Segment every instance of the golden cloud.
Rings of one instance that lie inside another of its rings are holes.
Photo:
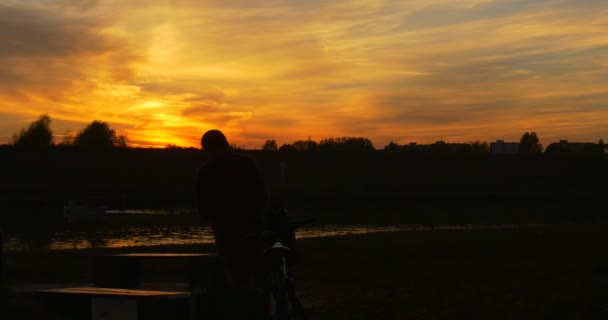
[[[608,99],[606,59],[608,40],[602,31],[608,27],[608,4],[597,1],[508,1],[504,0],[436,1],[278,1],[260,4],[247,1],[61,1],[0,4],[0,112],[28,116],[47,113],[60,120],[84,123],[97,119],[108,121],[139,145],[163,145],[169,143],[197,146],[201,134],[208,129],[219,127],[244,146],[259,147],[269,137],[286,143],[314,135],[314,139],[346,135],[370,137],[379,148],[390,140],[432,142],[442,137],[451,142],[518,138],[523,131],[537,131],[544,140],[558,140],[563,136],[592,141],[608,136]],[[12,130],[1,127],[0,138],[9,136]]]

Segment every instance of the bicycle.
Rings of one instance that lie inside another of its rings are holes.
[[[262,236],[266,248],[262,258],[264,271],[266,275],[265,279],[266,291],[269,297],[270,309],[270,318],[273,320],[303,320],[307,318],[306,314],[302,305],[296,295],[293,273],[291,267],[298,262],[299,257],[295,245],[295,232],[297,228],[314,220],[310,219],[292,222],[288,222],[287,212],[285,209],[281,209],[266,216],[267,222],[267,227]]]
[[[301,303],[296,296],[292,266],[297,263],[299,258],[295,244],[295,232],[297,228],[315,220],[311,219],[289,222],[285,208],[277,211],[267,211],[265,217],[265,225],[262,231],[250,233],[245,237],[244,241],[260,241],[264,249],[259,263],[256,268],[255,284],[251,287],[230,287],[225,276],[222,263],[218,260],[212,286],[202,304],[199,303],[200,313],[204,314],[206,319],[234,319],[239,318],[273,320],[306,320],[307,318]]]

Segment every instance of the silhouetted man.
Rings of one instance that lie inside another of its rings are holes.
[[[263,211],[266,200],[266,195],[261,177],[253,159],[245,155],[230,152],[228,141],[222,132],[218,130],[209,130],[202,136],[201,143],[204,152],[209,154],[209,159],[198,170],[196,184],[198,211],[202,218],[209,221],[214,235],[219,258],[225,271],[229,284],[234,285],[245,286],[250,284],[254,275],[254,268],[262,252],[261,242],[249,236],[253,233],[261,230],[263,223]]]
[[[3,249],[4,239],[2,230],[0,227],[0,294],[4,284],[3,281]]]

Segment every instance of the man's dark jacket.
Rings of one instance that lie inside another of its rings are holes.
[[[262,213],[266,200],[266,192],[259,171],[252,158],[241,154],[226,152],[212,158],[200,167],[197,174],[196,187],[198,211],[202,218],[210,222],[215,238],[217,248],[220,255],[229,255],[240,254],[247,250],[248,241],[246,236],[259,230],[262,225]]]

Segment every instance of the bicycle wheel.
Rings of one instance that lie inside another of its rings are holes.
[[[291,306],[287,288],[285,284],[286,284],[285,279],[281,277],[274,278],[274,284],[271,290],[270,298],[271,308],[271,316],[272,320],[291,320],[290,313]]]
[[[297,297],[295,291],[292,281],[287,281],[287,287],[288,299],[290,319],[297,320],[306,320],[307,316],[301,303]]]
[[[307,316],[300,301],[296,297],[294,288],[291,282],[287,279],[283,278],[275,282],[270,294],[271,312],[271,320],[306,320]]]

